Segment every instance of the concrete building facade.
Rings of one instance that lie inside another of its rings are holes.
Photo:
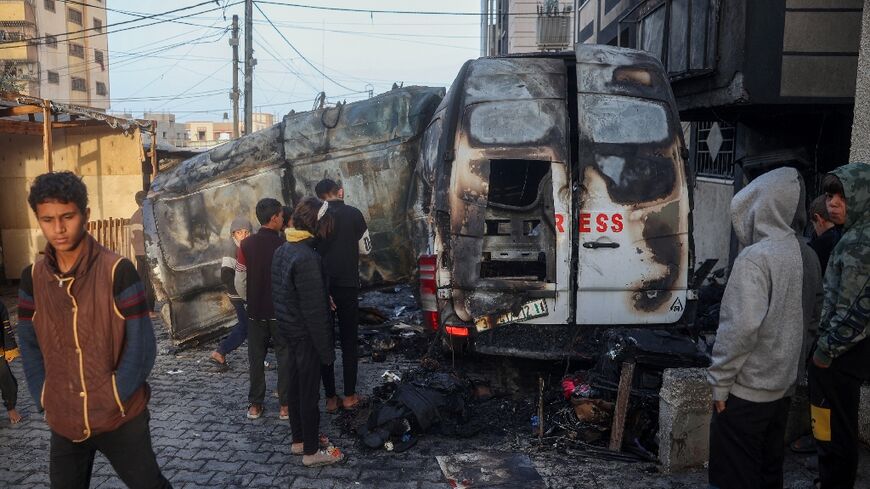
[[[574,48],[574,0],[494,0],[482,0],[481,39],[481,56],[488,56],[545,51],[569,50]],[[540,12],[545,11],[549,3],[551,9],[549,14]]]
[[[226,119],[222,121],[192,121],[184,123],[183,138],[175,145],[179,147],[206,148],[212,147],[232,140],[232,122]],[[252,113],[253,133],[270,127],[274,124],[274,115],[269,113]],[[240,121],[240,134],[246,133],[243,121]],[[149,118],[146,113],[145,119]]]
[[[0,69],[14,74],[13,78],[21,87],[23,93],[37,97],[104,110],[108,109],[110,102],[108,37],[104,29],[107,23],[106,0],[82,0],[70,3],[54,0],[3,0],[0,4]]]
[[[158,140],[168,143],[174,146],[179,146],[184,142],[185,138],[186,125],[183,123],[177,123],[175,114],[164,112],[146,112],[143,115],[143,119],[149,120],[153,120],[157,122],[157,134]]]
[[[860,161],[870,164],[870,8],[865,8],[863,14],[859,58],[857,71],[854,118],[852,127],[850,157],[850,161]],[[870,421],[867,425],[867,434],[870,432]],[[870,440],[870,434],[866,436]]]

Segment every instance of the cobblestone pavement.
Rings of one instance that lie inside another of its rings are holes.
[[[287,422],[278,420],[277,397],[268,398],[264,417],[253,422],[245,418],[247,386],[246,351],[244,347],[230,355],[231,371],[221,374],[209,372],[205,366],[208,353],[215,344],[174,354],[166,335],[159,330],[159,356],[150,380],[153,393],[150,405],[152,438],[161,466],[176,488],[237,488],[242,487],[273,488],[448,488],[435,460],[436,456],[487,450],[512,450],[516,440],[508,435],[482,435],[468,439],[455,439],[434,435],[421,437],[418,444],[403,454],[361,450],[349,436],[342,436],[332,422],[334,416],[322,414],[321,428],[349,457],[345,464],[318,469],[302,467],[301,459],[290,455],[290,430]],[[706,475],[704,470],[668,476],[658,474],[653,464],[602,461],[548,452],[532,453],[532,460],[549,488],[605,488],[652,489],[706,487]],[[10,427],[4,417],[0,423],[0,487],[29,489],[47,487],[48,477],[47,457],[49,433],[25,386],[20,361],[15,361],[12,368],[20,382],[20,409],[25,417],[20,424]],[[384,369],[400,367],[408,361],[391,354],[386,363],[361,362],[360,383],[365,394],[381,381],[377,377]],[[811,488],[810,459],[789,456],[786,467],[788,489]],[[91,488],[123,488],[111,467],[102,456],[98,454]],[[870,487],[867,477],[870,453],[865,450],[862,456],[863,487]],[[268,370],[267,380],[270,390],[276,385],[276,371]],[[11,297],[2,297],[11,306]]]

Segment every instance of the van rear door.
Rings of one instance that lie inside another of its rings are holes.
[[[580,191],[575,195],[574,230],[578,247],[575,318],[578,324],[599,325],[666,324],[678,322],[685,311],[690,261],[689,219],[690,203],[682,152],[684,147],[679,121],[667,76],[659,61],[645,53],[606,46],[576,45],[579,138],[577,179]]]

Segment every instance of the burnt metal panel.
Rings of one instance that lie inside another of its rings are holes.
[[[359,208],[367,219],[373,243],[373,252],[361,262],[361,278],[364,285],[393,282],[408,278],[413,268],[406,214],[411,171],[416,165],[422,133],[444,95],[444,88],[406,87],[367,100],[309,112],[288,115],[277,125],[218,147],[180,164],[155,178],[144,207],[147,250],[159,296],[167,304],[161,311],[174,341],[182,343],[215,333],[231,323],[235,315],[219,279],[221,256],[230,239],[229,226],[235,216],[245,216],[255,223],[254,207],[259,199],[271,196],[291,205],[312,194],[314,185],[326,176],[344,183],[347,202]]]

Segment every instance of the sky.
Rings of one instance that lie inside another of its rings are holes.
[[[280,117],[292,110],[311,110],[318,92],[325,91],[328,103],[366,99],[370,89],[376,95],[389,90],[393,83],[448,87],[465,61],[479,56],[479,17],[475,15],[429,15],[333,11],[278,4],[382,10],[457,12],[479,13],[480,2],[475,0],[325,0],[269,0],[269,4],[254,2],[254,59],[253,112],[270,112]],[[173,112],[177,121],[221,120],[226,112],[232,120],[230,93],[232,85],[232,49],[228,42],[233,13],[239,15],[240,91],[244,89],[244,1],[222,0],[202,4],[204,0],[159,1],[107,0],[109,43],[111,113],[127,112],[141,118],[144,111]],[[184,7],[188,9],[112,28],[112,24]],[[130,26],[147,24],[183,16],[175,21],[110,33]],[[243,119],[244,97],[240,96],[240,119]],[[328,75],[328,80],[311,65]],[[288,42],[302,54],[297,54]]]

